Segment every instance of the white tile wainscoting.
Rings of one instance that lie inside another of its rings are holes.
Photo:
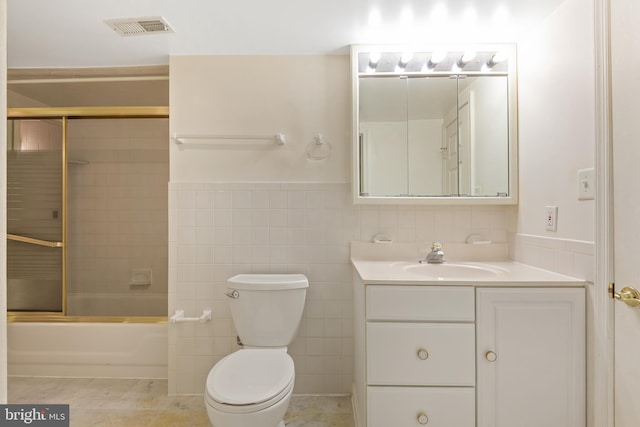
[[[526,264],[585,280],[590,282],[594,282],[595,268],[595,243],[592,242],[558,238],[553,238],[517,233],[510,233],[509,240],[510,259]]]
[[[169,394],[202,394],[207,373],[219,359],[237,349],[236,334],[224,294],[226,279],[237,273],[291,272],[307,274],[310,282],[305,309],[298,336],[289,348],[296,365],[296,393],[327,394],[351,393],[353,354],[352,297],[349,241],[370,241],[375,234],[384,233],[395,241],[408,242],[440,240],[444,242],[463,242],[470,233],[478,233],[495,242],[506,243],[509,208],[501,206],[356,206],[351,202],[350,184],[342,183],[169,183],[169,314],[184,308],[186,316],[199,316],[203,309],[211,309],[213,320],[207,323],[169,324]]]

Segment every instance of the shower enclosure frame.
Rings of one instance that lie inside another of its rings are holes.
[[[68,215],[67,210],[68,194],[67,132],[69,119],[108,119],[169,118],[169,106],[130,106],[128,107],[52,107],[30,108],[7,108],[7,120],[16,119],[60,119],[62,124],[62,153],[61,157],[62,167],[62,242],[50,242],[17,235],[7,234],[7,240],[11,240],[44,246],[61,248],[62,252],[62,312],[35,312],[7,311],[7,318],[8,322],[90,322],[113,323],[167,323],[167,316],[67,316],[67,245]]]

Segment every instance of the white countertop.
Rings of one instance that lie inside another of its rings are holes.
[[[434,285],[449,285],[486,286],[507,286],[511,287],[530,286],[569,287],[585,287],[586,281],[515,262],[508,261],[494,262],[452,262],[440,264],[420,264],[415,260],[408,261],[391,260],[387,261],[376,260],[351,259],[352,263],[364,284]]]

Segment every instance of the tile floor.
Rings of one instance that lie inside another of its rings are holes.
[[[38,404],[53,404],[58,403],[70,405],[70,427],[211,427],[207,417],[202,396],[167,396],[167,381],[147,379],[114,379],[10,377],[8,383],[9,403]],[[314,396],[294,395],[285,418],[286,427],[354,427],[350,396]]]

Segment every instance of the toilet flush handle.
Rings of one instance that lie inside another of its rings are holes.
[[[231,291],[226,293],[226,296],[230,298],[235,299],[239,298],[240,295],[238,290],[231,290]]]

